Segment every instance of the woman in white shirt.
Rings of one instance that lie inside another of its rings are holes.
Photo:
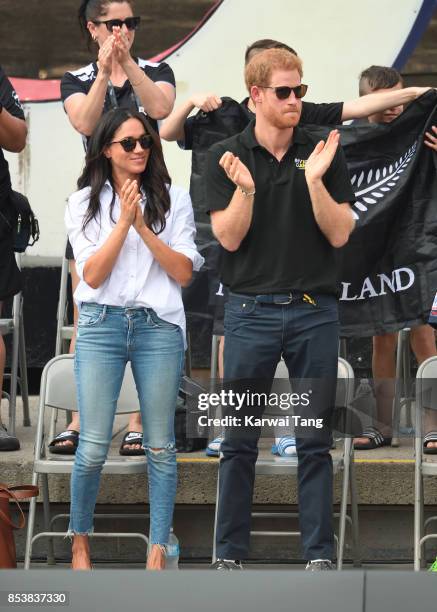
[[[135,39],[141,19],[139,15],[134,13],[134,0],[81,0],[78,13],[79,21],[82,32],[87,40],[89,50],[93,49],[97,55],[95,60],[78,69],[66,72],[61,81],[61,97],[70,123],[82,136],[86,145],[101,116],[112,108],[126,108],[132,110],[144,110],[147,114],[152,128],[158,131],[158,120],[166,117],[172,110],[176,94],[174,73],[166,62],[152,62],[136,57],[132,52]],[[66,430],[58,433],[49,445],[50,452],[56,454],[75,454],[81,425],[76,412]],[[142,423],[137,413],[132,413],[129,420],[128,429],[121,443],[120,455],[140,455],[144,453],[140,447],[142,440]],[[65,255],[69,262],[73,293],[79,281],[76,271],[72,249],[68,241]],[[78,312],[74,307],[74,331],[70,346],[70,353],[74,353]]]
[[[79,410],[82,427],[71,483],[71,514],[69,532],[74,536],[72,569],[87,569],[91,568],[88,538],[92,524],[101,471],[110,445],[113,421],[126,363],[130,360],[139,398],[144,431],[144,446],[148,460],[151,525],[147,568],[162,569],[165,563],[165,549],[172,521],[177,475],[174,439],[174,414],[184,355],[185,337],[185,319],[180,288],[190,282],[193,270],[199,269],[203,262],[194,244],[195,226],[189,193],[172,185],[165,164],[159,139],[142,113],[117,109],[104,114],[90,140],[84,170],[78,182],[79,191],[70,196],[66,212],[66,224],[80,280],[74,297],[80,308],[75,363]]]

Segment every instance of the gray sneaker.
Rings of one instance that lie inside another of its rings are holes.
[[[7,432],[7,430],[1,422],[0,425],[0,451],[13,451],[20,450],[20,444],[18,439]]]
[[[334,566],[330,560],[323,559],[319,559],[317,560],[309,561],[306,566],[305,570],[308,571],[314,571],[335,570]]]
[[[219,559],[211,565],[210,569],[222,571],[227,571],[242,570],[243,567],[240,561],[235,561]]]

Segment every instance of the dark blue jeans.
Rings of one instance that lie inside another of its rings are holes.
[[[260,303],[254,298],[231,294],[225,308],[224,376],[226,385],[242,389],[247,381],[262,381],[261,386],[270,389],[278,362],[282,354],[292,379],[314,380],[310,416],[323,418],[325,424],[323,429],[297,430],[299,516],[304,559],[333,559],[332,491],[333,477],[330,451],[332,438],[329,422],[334,407],[337,376],[338,342],[338,318],[337,301],[334,296],[314,295],[315,305],[298,299],[286,305]],[[244,559],[248,555],[251,523],[251,511],[259,431],[248,436],[239,434],[237,428],[227,431],[221,447],[222,457],[220,463],[220,497],[217,528],[217,558]],[[304,408],[299,408],[301,416],[305,417]]]

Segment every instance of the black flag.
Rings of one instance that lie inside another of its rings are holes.
[[[379,335],[427,322],[434,296],[437,290],[437,154],[424,145],[424,135],[431,125],[437,125],[437,91],[431,90],[407,107],[404,112],[390,124],[378,125],[372,124],[340,126],[341,142],[345,153],[356,198],[353,208],[357,223],[347,245],[338,251],[341,336],[352,337]],[[199,245],[208,262],[196,276],[195,282],[184,294],[189,323],[196,321],[197,325],[190,325],[191,329],[201,328],[200,338],[194,337],[194,345],[202,348],[200,361],[207,363],[213,311],[211,297],[221,284],[214,273],[216,266],[207,264],[213,260],[214,244],[209,227],[197,220]],[[324,139],[329,132],[328,128],[304,126]]]
[[[437,288],[437,154],[424,145],[424,135],[437,120],[437,92],[433,90],[423,95],[390,124],[380,125],[345,126],[341,128],[341,142],[344,149],[356,198],[353,210],[356,217],[356,227],[347,245],[339,252],[341,289],[340,298],[340,318],[343,337],[370,336],[393,331],[427,322],[433,298]]]

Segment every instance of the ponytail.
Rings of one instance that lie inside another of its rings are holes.
[[[92,40],[87,27],[87,23],[89,20],[89,16],[88,5],[90,4],[90,0],[82,0],[78,12],[78,19],[80,28],[83,34],[88,41],[88,45]]]

